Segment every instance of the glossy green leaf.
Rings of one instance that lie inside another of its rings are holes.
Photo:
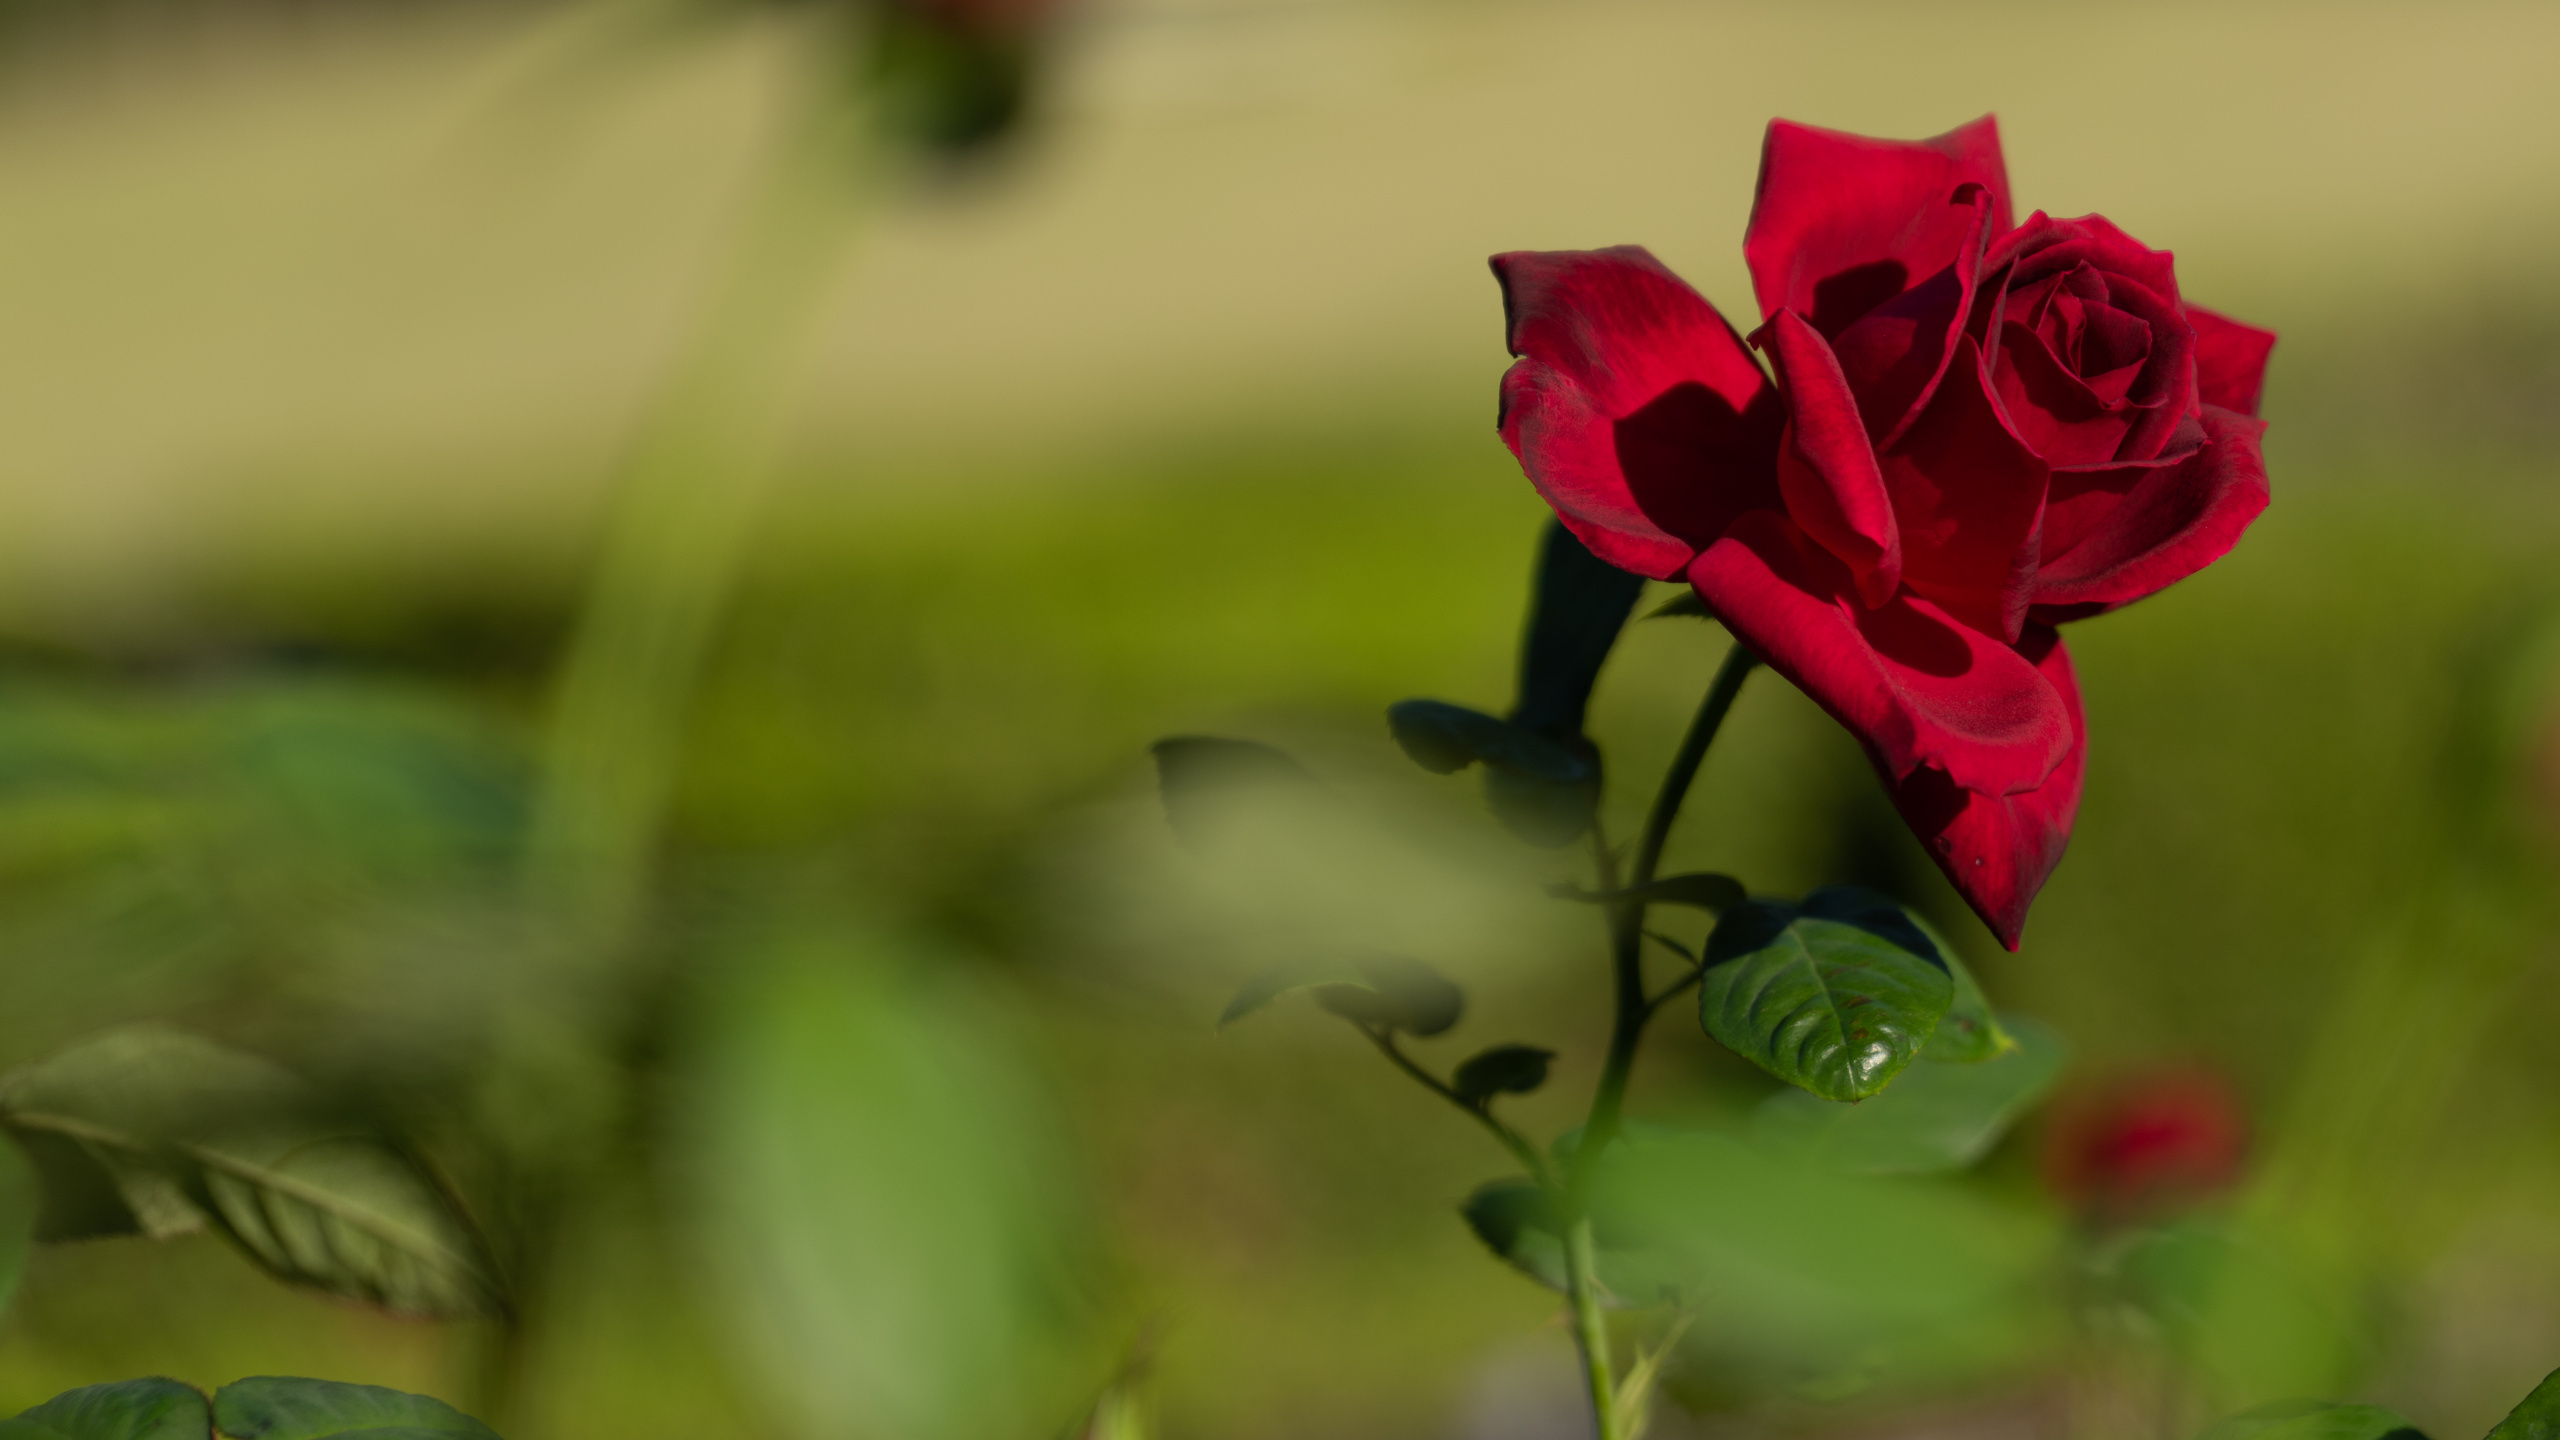
[[[1053,1139],[1058,1131],[1001,1013],[964,983],[965,968],[880,935],[810,916],[765,936],[731,943],[690,1067],[681,1165],[707,1275],[724,1305],[714,1329],[790,1433],[946,1439],[1035,1432],[1092,1395],[1102,1376],[1064,1374],[1058,1353],[1075,1333],[1077,1189]]]
[[[95,1385],[69,1391],[0,1424],[0,1440],[206,1440],[212,1425],[205,1396],[191,1387],[169,1379],[150,1378]]]
[[[2198,1440],[2427,1440],[2412,1422],[2392,1411],[2375,1405],[2301,1400],[2281,1400],[2255,1407],[2222,1421],[2206,1430]]]
[[[1378,956],[1354,962],[1367,984],[1332,983],[1315,987],[1316,1000],[1327,1011],[1359,1024],[1384,1027],[1423,1037],[1437,1036],[1455,1026],[1464,1011],[1463,991],[1424,963],[1404,957]]]
[[[1453,1087],[1465,1100],[1482,1101],[1503,1093],[1531,1093],[1545,1083],[1554,1051],[1523,1044],[1505,1044],[1489,1048],[1459,1065],[1453,1077]]]
[[[2556,1371],[2538,1384],[2490,1433],[2486,1440],[2560,1440],[2560,1371]]]
[[[1816,892],[1799,905],[1754,900],[1725,913],[1708,940],[1700,998],[1701,1020],[1710,1035],[1781,1079],[1829,1100],[1858,1100],[1882,1090],[1926,1045],[1953,998],[1953,981],[1934,944],[1890,901],[1853,887],[1833,886]]]
[[[1259,742],[1207,736],[1177,736],[1158,741],[1152,748],[1168,822],[1182,840],[1195,846],[1210,843],[1227,807],[1236,799],[1261,789],[1311,786],[1314,777],[1285,752]]]
[[[1925,1174],[1973,1165],[2050,1087],[2067,1057],[2067,1047],[2052,1030],[2033,1020],[2012,1018],[2008,1031],[2015,1037],[2008,1052],[1985,1062],[1938,1059],[1936,1041],[1882,1093],[1854,1103],[1834,1102],[1794,1088],[1769,1096],[1754,1111],[1751,1125],[1754,1142],[1773,1154],[1859,1174]]]
[[[214,1223],[252,1258],[280,1277],[405,1314],[450,1317],[494,1314],[503,1308],[501,1287],[476,1233],[454,1200],[418,1160],[369,1126],[335,1112],[312,1086],[269,1062],[163,1026],[139,1026],[113,1031],[0,1079],[0,1124],[29,1149],[43,1189],[38,1233],[45,1239],[105,1233],[177,1234]]]
[[[424,1440],[428,1437],[458,1437],[462,1440],[499,1440],[488,1427],[439,1400],[380,1387],[292,1377],[253,1377],[222,1387],[213,1397],[213,1419],[222,1434],[241,1440]]]

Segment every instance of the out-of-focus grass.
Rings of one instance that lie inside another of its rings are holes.
[[[1222,1036],[1207,1029],[1237,962],[1130,922],[1146,892],[1082,890],[1104,862],[1176,864],[1149,814],[1146,742],[1195,729],[1278,739],[1426,832],[1485,840],[1471,785],[1399,768],[1379,712],[1410,694],[1500,704],[1541,509],[1489,432],[1498,318],[1478,255],[1497,246],[1650,240],[1734,309],[1752,137],[1766,113],[1915,133],[1999,105],[2029,204],[2100,205],[2181,254],[2199,298],[2285,329],[2269,392],[2276,505],[2231,559],[2173,592],[2071,631],[2093,733],[2089,789],[2074,847],[2014,957],[1992,949],[1891,820],[1849,741],[1773,676],[1755,678],[1698,790],[1672,857],[1785,892],[1850,873],[1926,903],[2004,1002],[2055,1024],[2089,1069],[2171,1054],[2236,1074],[2276,1155],[2292,1140],[2289,1088],[2358,967],[2437,944],[2515,948],[2487,1027],[2438,1035],[2467,1068],[2350,1209],[2379,1323],[2360,1384],[2439,1434],[2477,1433],[2560,1356],[2560,1265],[2551,948],[2529,926],[2430,927],[2471,900],[2440,864],[2462,664],[2548,582],[2557,304],[2513,251],[2547,209],[2538,9],[2473,5],[2417,34],[2381,9],[2179,8],[2176,126],[2122,123],[2089,104],[2086,56],[2124,17],[2043,11],[2020,33],[2074,56],[1992,66],[1981,38],[2012,9],[1521,7],[1470,30],[1431,6],[1209,14],[1091,31],[1020,189],[947,196],[887,219],[819,371],[802,471],[768,527],[702,697],[666,893],[688,918],[778,872],[950,936],[1016,985],[1157,1355],[1168,1433],[1226,1437],[1432,1434],[1503,1378],[1554,1307],[1479,1251],[1453,1206],[1504,1160],[1330,1021],[1285,1004]],[[266,60],[214,47],[165,90],[22,95],[0,153],[31,216],[1,371],[16,439],[0,736],[53,791],[1,791],[0,904],[10,975],[1,1064],[112,1018],[173,1013],[273,1031],[342,1002],[376,906],[420,834],[481,846],[479,811],[438,832],[409,800],[257,763],[410,732],[504,776],[528,754],[541,673],[566,622],[597,465],[676,319],[738,154],[752,147],[771,32],[528,91],[547,63],[465,21],[392,46],[321,28]],[[481,1337],[360,1317],[271,1286],[207,1243],[51,1249],[0,1329],[0,1412],[77,1383],[160,1370],[203,1382],[297,1370],[458,1394]],[[755,1422],[655,1176],[633,1171],[577,1230],[537,1333],[519,1436],[744,1434]],[[1552,1090],[1518,1107],[1541,1134],[1569,1125],[1602,1028],[1596,931],[1568,912],[1446,961],[1479,990],[1461,1043],[1518,1037],[1563,1049]],[[1705,624],[1639,624],[1604,677],[1594,725],[1614,769],[1609,824],[1624,835],[1722,645]],[[1636,1092],[1643,1114],[1728,1113],[1766,1085],[1669,1015]],[[489,954],[429,933],[397,973],[447,999],[495,977]],[[1993,1157],[1987,1184],[2031,1188],[2030,1137]],[[2524,856],[2496,902],[2530,917],[2541,875]],[[1828,68],[1797,80],[1759,57],[1815,53]],[[246,154],[265,189],[206,182]],[[274,76],[331,82],[266,105]]]
[[[1234,968],[1217,954],[1138,958],[1060,882],[1059,855],[1148,820],[1143,746],[1160,733],[1206,729],[1288,740],[1339,779],[1385,768],[1392,791],[1462,830],[1483,826],[1464,782],[1397,778],[1378,712],[1408,693],[1492,703],[1504,693],[1536,508],[1490,437],[1475,427],[1457,443],[1383,433],[1354,444],[1260,433],[1132,457],[1102,473],[969,488],[969,504],[852,502],[816,483],[793,492],[737,609],[706,695],[680,818],[679,883],[777,864],[877,897],[970,942],[1039,995],[1048,1051],[1113,1228],[1163,1340],[1159,1375],[1170,1422],[1191,1434],[1407,1433],[1452,1410],[1478,1357],[1539,1326],[1547,1301],[1481,1256],[1450,1207],[1502,1160],[1323,1018],[1282,1008],[1220,1037],[1206,1029]],[[2002,1000],[2055,1023],[2091,1066],[2166,1054],[2200,1056],[2239,1075],[2268,1123],[2345,972],[2421,903],[2456,658],[2537,575],[2550,507],[2511,474],[2449,464],[2427,481],[2280,466],[2277,507],[2229,561],[2173,592],[2072,631],[2093,732],[2090,790],[2074,847],[2014,958],[1989,947],[1891,826],[1872,826],[1871,783],[1844,737],[1781,682],[1754,680],[1675,845],[1675,861],[1732,868],[1760,887],[1793,890],[1852,866],[1912,888],[1958,935]],[[2376,1218],[2420,1296],[2446,1294],[2482,1236],[2551,1183],[2515,1158],[2553,1123],[2549,1061],[2530,1041],[2554,996],[2542,965],[2527,967],[2455,1110],[2435,1118],[2428,1209]],[[620,1319],[553,1330],[532,1413],[579,1434],[585,1400],[645,1384],[664,1402],[628,1416],[631,1433],[676,1432],[728,1406],[710,1357],[671,1339],[694,1326],[648,1220],[594,1237],[571,1310]],[[1612,824],[1623,831],[1721,646],[1711,626],[1670,620],[1639,624],[1604,678],[1594,728],[1617,768]],[[21,1350],[12,1395],[128,1369],[190,1369],[194,1328],[174,1322],[101,1334],[79,1315],[80,1278],[154,1263],[120,1242],[47,1256],[12,1324],[80,1338]],[[1558,1043],[1565,1095],[1595,1063],[1597,946],[1566,919],[1520,943],[1553,949],[1498,966],[1463,1037]],[[368,1361],[246,1273],[187,1269],[189,1303],[255,1328],[262,1365],[418,1383],[415,1341]],[[256,605],[298,638],[295,665],[412,660],[411,640],[374,649],[381,614],[436,607],[431,590],[368,596],[338,628],[347,577],[329,574],[297,614],[290,567],[266,566]],[[2425,1419],[2482,1414],[2532,1377],[2481,1364],[2467,1389],[2405,1357],[2442,1352],[2446,1324],[2422,1307],[2385,1332],[2380,1369]],[[1675,1016],[1659,1030],[1638,1103],[1673,1112],[1756,1086]],[[162,694],[271,681],[255,655],[213,675],[146,682]],[[503,730],[520,708],[505,673],[456,693]],[[1523,1113],[1545,1130],[1571,1123],[1566,1100],[1541,1095]],[[160,996],[128,976],[110,1007],[149,1013]],[[2517,1326],[2542,1334],[2541,1301],[2507,1292]]]

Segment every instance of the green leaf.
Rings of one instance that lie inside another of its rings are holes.
[[[1924,1058],[1931,1061],[1961,1063],[1987,1062],[2010,1052],[2018,1043],[2003,1027],[1983,990],[1953,948],[1916,916],[1912,917],[1935,943],[1937,956],[1947,964],[1954,985],[1951,1002],[1925,1050]]]
[[[2033,1020],[2012,1019],[2014,1039],[2009,1052],[1987,1062],[1939,1059],[1936,1041],[1885,1092],[1855,1103],[1834,1102],[1794,1088],[1771,1095],[1753,1111],[1753,1140],[1768,1152],[1840,1170],[1868,1174],[1925,1174],[1971,1166],[2049,1088],[2067,1056],[2067,1047],[2052,1030]]]
[[[2348,1318],[2355,1314],[2356,1279],[2303,1248],[2297,1236],[2282,1228],[2262,1229],[2210,1216],[2198,1216],[2136,1234],[2113,1262],[2115,1289],[2143,1311],[2177,1354],[2230,1393],[2296,1395],[2326,1392],[2350,1380],[2363,1347]]]
[[[1329,1012],[1361,1024],[1386,1027],[1421,1037],[1437,1036],[1453,1027],[1463,1013],[1464,999],[1462,990],[1422,962],[1398,956],[1378,956],[1355,962],[1368,984],[1329,984],[1316,987],[1317,1003]]]
[[[1594,1170],[1590,1198],[1601,1242],[1623,1255],[1645,1257],[1646,1269],[1698,1314],[1701,1330],[1738,1353],[1755,1354],[1787,1374],[1883,1366],[1946,1380],[1960,1363],[2014,1359],[2014,1339],[2062,1322],[2026,1307],[2042,1305],[2040,1278],[2061,1253],[2052,1228],[1963,1189],[1849,1175],[1781,1161],[1724,1135],[1632,1127],[1613,1142]]]
[[[1485,713],[1441,701],[1417,699],[1397,703],[1388,710],[1392,735],[1409,756],[1432,773],[1449,774],[1480,762],[1554,785],[1584,785],[1594,776],[1591,762],[1568,745]]]
[[[464,1437],[468,1440],[499,1440],[489,1428],[441,1401],[380,1387],[291,1377],[253,1377],[220,1388],[213,1398],[213,1419],[222,1434],[242,1440],[389,1440],[431,1436]]]
[[[1505,1044],[1489,1048],[1461,1064],[1454,1074],[1453,1087],[1465,1100],[1480,1102],[1502,1093],[1530,1094],[1545,1083],[1554,1051],[1523,1044]]]
[[[0,1440],[205,1440],[212,1428],[206,1398],[193,1388],[173,1380],[150,1378],[95,1385],[69,1391],[0,1423]]]
[[[1291,963],[1260,971],[1245,980],[1219,1016],[1215,1028],[1221,1029],[1258,1011],[1283,994],[1337,980],[1348,967],[1335,964]]]
[[[1543,530],[1532,602],[1522,648],[1517,703],[1509,719],[1518,726],[1558,738],[1578,737],[1582,733],[1588,701],[1598,675],[1644,586],[1644,578],[1599,560],[1562,523],[1550,518]]]
[[[2261,1405],[2228,1418],[2207,1429],[2198,1440],[2427,1440],[2412,1422],[2392,1411],[2373,1405],[2301,1400],[2281,1400]]]
[[[1561,739],[1464,707],[1433,700],[1408,700],[1389,707],[1391,733],[1410,758],[1435,773],[1453,773],[1479,761],[1485,765],[1488,802],[1508,829],[1530,843],[1552,847],[1570,843],[1585,831],[1597,801],[1599,774],[1596,752],[1576,735]]]
[[[1101,1373],[1066,1375],[1060,1352],[1093,1327],[1078,1324],[1078,1187],[1054,1139],[1059,1129],[1002,1014],[965,983],[966,966],[822,916],[729,943],[683,1092],[690,1100],[678,1151],[707,1268],[724,1303],[714,1328],[790,1429],[806,1434],[862,1434],[936,1440],[1031,1432],[1093,1393]]]
[[[2560,1370],[2548,1376],[2491,1431],[2486,1440],[2553,1440],[2560,1435]]]
[[[496,1273],[466,1216],[423,1164],[376,1129],[335,1112],[312,1086],[269,1062],[163,1026],[115,1030],[0,1079],[0,1124],[29,1149],[45,1193],[39,1221],[40,1238],[138,1231],[160,1237],[215,1224],[254,1260],[280,1277],[405,1314],[442,1317],[489,1315],[504,1309]]]
[[[1183,841],[1194,846],[1210,843],[1226,809],[1237,798],[1262,789],[1312,786],[1314,777],[1285,752],[1258,742],[1206,736],[1176,736],[1157,741],[1151,750],[1158,768],[1160,792],[1169,823]]]
[[[1800,905],[1754,900],[1725,913],[1708,940],[1700,999],[1702,1023],[1711,1036],[1781,1079],[1830,1100],[1855,1100],[1877,1093],[1921,1052],[1953,999],[1953,979],[1934,945],[1893,902],[1854,887],[1834,886],[1817,891]]]
[[[39,1178],[17,1146],[0,1140],[0,1313],[4,1313],[23,1275],[25,1263],[32,1243],[40,1204]]]
[[[1536,1282],[1560,1293],[1567,1290],[1567,1270],[1562,1227],[1552,1198],[1539,1184],[1522,1176],[1488,1182],[1478,1187],[1461,1206],[1461,1214],[1473,1232],[1493,1253]],[[1598,1282],[1603,1303],[1615,1309],[1657,1302],[1666,1292],[1660,1276],[1643,1255],[1620,1251],[1605,1244],[1597,1248]]]

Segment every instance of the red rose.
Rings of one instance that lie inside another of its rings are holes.
[[[2102,1219],[2125,1220],[2176,1212],[2228,1189],[2238,1180],[2247,1147],[2247,1123],[2239,1099],[2220,1076],[2202,1069],[2175,1068],[2122,1077],[2112,1083],[2068,1096],[2056,1104],[2047,1124],[2042,1168],[2047,1185],[2063,1200]]]
[[[1500,429],[1533,483],[1595,555],[1653,578],[1686,578],[1729,629],[1857,735],[1911,825],[1978,914],[2014,950],[2031,900],[2062,855],[2079,798],[2086,736],[2072,668],[2055,626],[2147,596],[2222,556],[2268,501],[2255,409],[2271,335],[2182,302],[2169,253],[2148,250],[2102,219],[2012,221],[1996,126],[1989,117],[1924,143],[1886,142],[1773,121],[1744,247],[1765,322],[1752,338],[1774,367],[1775,383],[1713,306],[1639,247],[1497,255],[1514,364],[1503,379]]]

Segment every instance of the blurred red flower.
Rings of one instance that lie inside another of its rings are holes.
[[[2112,1219],[2152,1217],[2186,1208],[2229,1189],[2239,1179],[2247,1144],[2246,1113],[2231,1086],[2216,1073],[2192,1066],[2135,1073],[2059,1099],[2048,1114],[2043,1157],[2044,1181],[2058,1197],[2089,1214]]]
[[[2054,626],[2144,598],[2222,556],[2268,502],[2255,410],[2272,335],[2183,302],[2169,253],[2149,250],[2102,218],[2013,220],[1996,124],[1988,117],[1933,140],[1904,144],[1772,122],[1744,248],[1765,323],[1751,339],[1774,362],[1774,381],[1715,308],[1640,247],[1497,255],[1514,363],[1503,381],[1500,429],[1531,480],[1594,554],[1628,571],[1689,582],[1724,624],[1857,736],[1911,826],[1985,923],[2014,950],[2031,901],[2064,852],[2080,795],[2086,734],[2071,663]]]

